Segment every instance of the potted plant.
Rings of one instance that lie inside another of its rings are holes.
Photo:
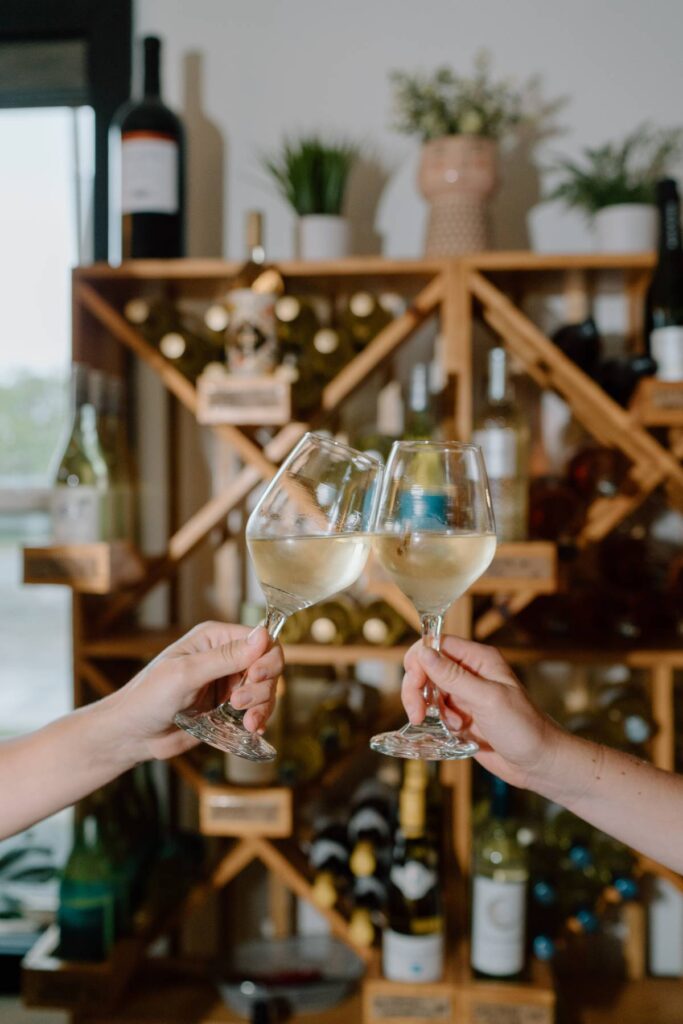
[[[583,211],[592,222],[597,250],[607,252],[648,250],[655,247],[657,226],[654,192],[656,180],[667,175],[671,164],[683,151],[683,131],[679,129],[657,129],[644,123],[619,142],[611,142],[595,148],[584,148],[582,163],[563,157],[550,170],[559,173],[560,179],[550,193],[548,198],[562,200],[566,205]]]
[[[418,175],[419,189],[430,204],[425,250],[429,257],[487,248],[489,244],[488,203],[497,186],[497,148],[499,139],[520,121],[522,113],[522,93],[505,82],[492,80],[488,53],[482,51],[476,58],[474,76],[468,79],[445,67],[440,68],[430,78],[396,71],[392,75],[396,115],[395,126],[401,132],[418,135],[423,143]]]
[[[349,222],[342,215],[345,193],[350,172],[358,154],[358,147],[344,140],[325,142],[317,134],[284,141],[279,154],[265,155],[262,159],[263,167],[273,180],[278,190],[298,216],[298,256],[308,260],[337,259],[349,255]]]

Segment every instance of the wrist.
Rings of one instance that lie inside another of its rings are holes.
[[[549,723],[552,730],[546,740],[547,756],[541,760],[535,770],[530,774],[529,787],[540,795],[569,809],[590,791],[600,774],[605,749],[600,745],[572,735],[553,723]]]
[[[125,728],[119,706],[119,691],[87,707],[83,711],[90,715],[88,730],[94,760],[100,763],[114,777],[127,771],[145,758],[138,748],[135,740]]]

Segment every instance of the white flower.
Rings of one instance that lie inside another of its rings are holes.
[[[462,134],[468,134],[477,135],[481,133],[483,126],[483,121],[481,116],[478,111],[471,109],[464,112],[461,117],[459,123],[459,129]]]

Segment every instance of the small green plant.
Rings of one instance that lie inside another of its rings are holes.
[[[620,142],[611,142],[599,147],[583,149],[583,164],[567,158],[560,159],[549,170],[560,174],[560,179],[547,198],[563,200],[567,206],[579,208],[590,216],[606,206],[627,203],[652,203],[654,199],[654,185],[659,178],[666,176],[672,163],[683,151],[683,129],[658,129],[646,123],[639,126]]]
[[[419,135],[423,141],[462,133],[499,139],[522,119],[523,93],[508,80],[494,81],[491,76],[491,56],[485,51],[480,51],[476,57],[474,73],[471,78],[464,77],[447,67],[441,67],[431,77],[394,71],[390,76],[394,87],[395,128],[402,133]]]
[[[315,135],[292,140],[285,139],[279,154],[265,155],[261,158],[262,165],[274,182],[278,190],[299,216],[315,214],[341,215],[349,173],[359,154],[358,146],[346,141],[327,142]]]

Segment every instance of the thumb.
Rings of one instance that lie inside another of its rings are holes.
[[[268,650],[270,643],[270,638],[265,628],[261,626],[256,628],[245,637],[232,640],[206,651],[186,656],[183,667],[183,679],[190,689],[196,691],[216,680],[246,670]]]
[[[463,665],[421,644],[417,652],[417,659],[429,679],[443,692],[454,697],[459,705],[466,705],[468,709],[474,709],[490,696],[493,690],[499,687],[497,683],[483,679],[473,674]]]

